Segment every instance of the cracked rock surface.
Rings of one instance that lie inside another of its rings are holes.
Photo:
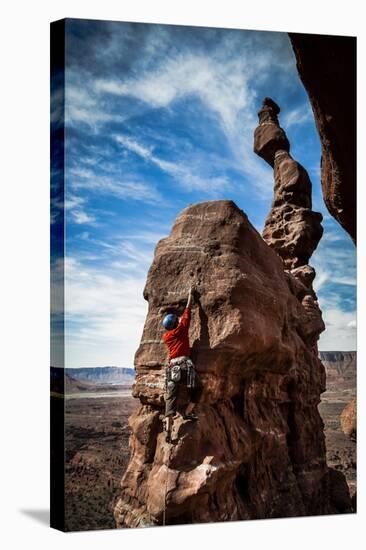
[[[284,263],[276,250],[270,247],[250,223],[246,215],[231,201],[220,200],[201,203],[188,207],[179,214],[169,236],[158,243],[143,294],[148,302],[148,311],[139,348],[136,353],[134,395],[141,405],[131,417],[130,461],[121,483],[121,493],[114,512],[117,527],[133,527],[157,525],[174,524],[323,514],[351,511],[350,499],[342,479],[332,474],[326,463],[323,423],[318,411],[321,392],[325,391],[325,372],[317,352],[317,340],[324,326],[312,287],[315,272],[307,265],[293,265],[294,271],[284,269]],[[201,397],[195,409],[199,422],[190,422],[179,418],[174,421],[171,443],[166,443],[162,420],[164,405],[164,372],[167,354],[163,340],[162,316],[169,311],[183,311],[190,282],[196,285],[190,332],[192,356],[203,385]]]

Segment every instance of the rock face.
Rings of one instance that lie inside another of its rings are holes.
[[[351,510],[348,493],[339,507],[333,497],[332,475],[326,464],[323,425],[317,407],[325,387],[325,372],[318,355],[316,341],[324,327],[309,284],[314,275],[301,266],[297,277],[285,271],[281,258],[267,244],[250,223],[244,213],[231,201],[210,201],[187,207],[177,218],[170,236],[158,243],[148,276],[144,294],[149,306],[140,346],[135,357],[136,379],[133,392],[142,404],[131,417],[130,462],[121,483],[121,494],[114,511],[117,526],[133,527],[163,524],[172,524],[325,514]],[[203,385],[202,395],[196,407],[198,423],[175,419],[171,445],[166,442],[160,415],[164,404],[164,371],[167,355],[162,338],[162,316],[169,311],[183,311],[190,282],[196,285],[196,300],[193,308],[190,335],[192,356]]]
[[[357,433],[357,409],[356,398],[354,398],[345,408],[342,412],[341,417],[341,426],[344,433],[346,435],[352,439],[356,441]]]
[[[311,211],[312,203],[311,195],[312,187],[307,171],[289,155],[289,142],[283,129],[279,127],[278,116],[280,108],[271,98],[265,98],[261,109],[258,114],[259,118],[259,126],[255,129],[254,142],[254,151],[271,165],[274,169],[274,197],[271,210],[266,219],[263,233],[263,237],[272,249],[273,247],[283,260],[285,269],[290,270],[307,265],[309,259],[316,248],[323,232],[321,224],[322,214]],[[311,268],[307,267],[306,273],[310,287],[315,274],[311,273]],[[299,270],[297,278],[301,278],[304,284],[305,270]]]
[[[290,39],[296,56],[298,72],[309,96],[322,146],[321,178],[324,201],[330,213],[342,225],[356,244],[356,37],[327,36],[289,33]]]

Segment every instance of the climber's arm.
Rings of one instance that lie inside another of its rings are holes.
[[[189,290],[188,296],[188,300],[186,306],[186,308],[190,308],[192,303],[192,299],[193,287],[191,286]]]
[[[191,286],[189,290],[187,303],[184,311],[182,316],[177,330],[188,330],[190,325],[191,315],[192,296],[194,288]]]

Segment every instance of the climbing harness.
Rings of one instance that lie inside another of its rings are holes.
[[[196,387],[196,373],[194,365],[191,359],[185,356],[181,356],[170,360],[169,365],[171,366],[166,368],[166,381],[173,380],[171,381],[176,382],[181,381],[182,371],[186,371],[187,375],[186,382],[187,387],[192,389]]]
[[[179,382],[181,379],[181,369],[179,365],[175,365],[171,367],[170,372],[170,379],[174,382]]]
[[[185,386],[189,391],[191,400],[192,396],[191,391],[196,389],[199,384],[199,379],[192,361],[189,357],[181,356],[170,360],[165,369],[165,415],[167,417],[176,413],[176,404],[179,399],[178,395],[180,392],[179,388],[183,389]]]

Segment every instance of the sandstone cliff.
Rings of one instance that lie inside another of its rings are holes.
[[[331,215],[335,217],[356,243],[356,38],[352,37],[314,35],[290,33],[290,38],[296,57],[299,74],[309,96],[322,147],[321,178],[324,201]]]
[[[272,99],[266,98],[259,113],[259,125],[255,132],[254,150],[274,168],[274,199],[261,237],[241,210],[232,201],[212,201],[190,206],[180,213],[169,236],[158,243],[143,295],[150,304],[140,345],[135,357],[136,378],[133,395],[140,400],[141,406],[131,418],[130,461],[121,485],[121,497],[115,507],[116,525],[132,527],[154,525],[310,515],[352,511],[347,484],[343,475],[327,467],[323,423],[318,411],[321,393],[325,390],[325,371],[318,355],[317,341],[325,326],[312,284],[316,272],[307,264],[322,235],[321,215],[311,210],[311,182],[305,169],[289,155],[290,144],[278,120],[279,108]],[[203,385],[202,395],[196,407],[199,423],[175,419],[171,443],[166,442],[161,419],[164,402],[164,371],[166,351],[162,338],[162,316],[169,311],[183,312],[189,283],[196,286],[196,298],[190,333],[192,356]]]
[[[158,243],[148,276],[144,294],[149,306],[140,346],[135,357],[136,379],[133,392],[142,404],[131,418],[130,461],[121,484],[121,496],[115,507],[116,526],[134,527],[163,524],[189,523],[336,513],[351,510],[348,489],[343,475],[329,470],[326,463],[323,425],[317,407],[325,387],[325,372],[317,352],[317,340],[324,327],[311,285],[314,271],[297,261],[294,270],[284,270],[284,263],[277,251],[269,246],[249,222],[246,215],[231,201],[211,201],[188,207],[178,216],[170,235]],[[174,424],[172,444],[166,442],[160,415],[163,411],[165,349],[162,339],[162,315],[171,309],[182,313],[190,281],[196,285],[196,303],[193,309],[190,336],[192,355],[203,384],[203,393],[196,409],[198,424],[177,419]]]

